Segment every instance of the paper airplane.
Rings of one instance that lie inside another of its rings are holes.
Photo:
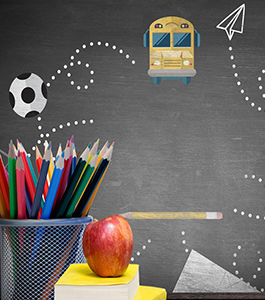
[[[220,22],[216,27],[216,28],[220,29],[225,30],[226,33],[230,41],[232,38],[235,32],[240,33],[242,34],[243,32],[244,23],[245,13],[245,4],[243,4],[237,8]]]

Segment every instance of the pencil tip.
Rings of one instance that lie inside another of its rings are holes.
[[[70,140],[73,144],[74,139],[74,135],[73,134]]]

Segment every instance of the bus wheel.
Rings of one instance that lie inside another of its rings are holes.
[[[191,81],[191,77],[183,77],[182,80],[184,84],[189,84]]]
[[[158,84],[161,83],[161,77],[153,77],[153,82],[154,84]]]

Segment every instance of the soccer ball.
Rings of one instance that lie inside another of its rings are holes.
[[[15,113],[24,118],[33,117],[37,115],[42,112],[46,105],[47,101],[47,91],[46,86],[43,80],[37,75],[33,73],[24,73],[15,78],[12,82],[9,89],[9,97],[10,103]]]

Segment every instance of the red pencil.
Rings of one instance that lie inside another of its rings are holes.
[[[7,179],[5,172],[5,170],[1,155],[0,156],[0,188],[2,193],[3,199],[4,200],[2,204],[5,206],[5,212],[8,214],[4,216],[1,217],[6,218],[10,218],[10,212],[9,195],[9,187]]]
[[[5,219],[10,219],[10,214],[9,195],[9,187],[8,182],[6,176],[5,169],[1,155],[0,156],[0,186],[2,197],[2,201],[0,200],[2,202],[1,204],[2,208],[1,215],[3,214],[5,214],[1,217]]]
[[[57,193],[55,198],[52,211],[52,216],[56,211],[57,209],[63,194],[66,188],[67,183],[72,160],[73,154],[73,143],[70,141],[67,145],[66,150],[65,148],[64,165],[64,169],[61,178]]]
[[[29,194],[32,204],[33,202],[33,201],[35,193],[35,187],[32,176],[30,170],[27,160],[25,150],[22,145],[18,142],[18,150],[20,150],[21,157],[23,162],[25,175],[27,189],[28,189]]]
[[[17,197],[18,215],[18,219],[27,219],[26,209],[25,196],[25,178],[24,167],[20,152],[19,150],[16,164],[16,175],[17,193]]]

